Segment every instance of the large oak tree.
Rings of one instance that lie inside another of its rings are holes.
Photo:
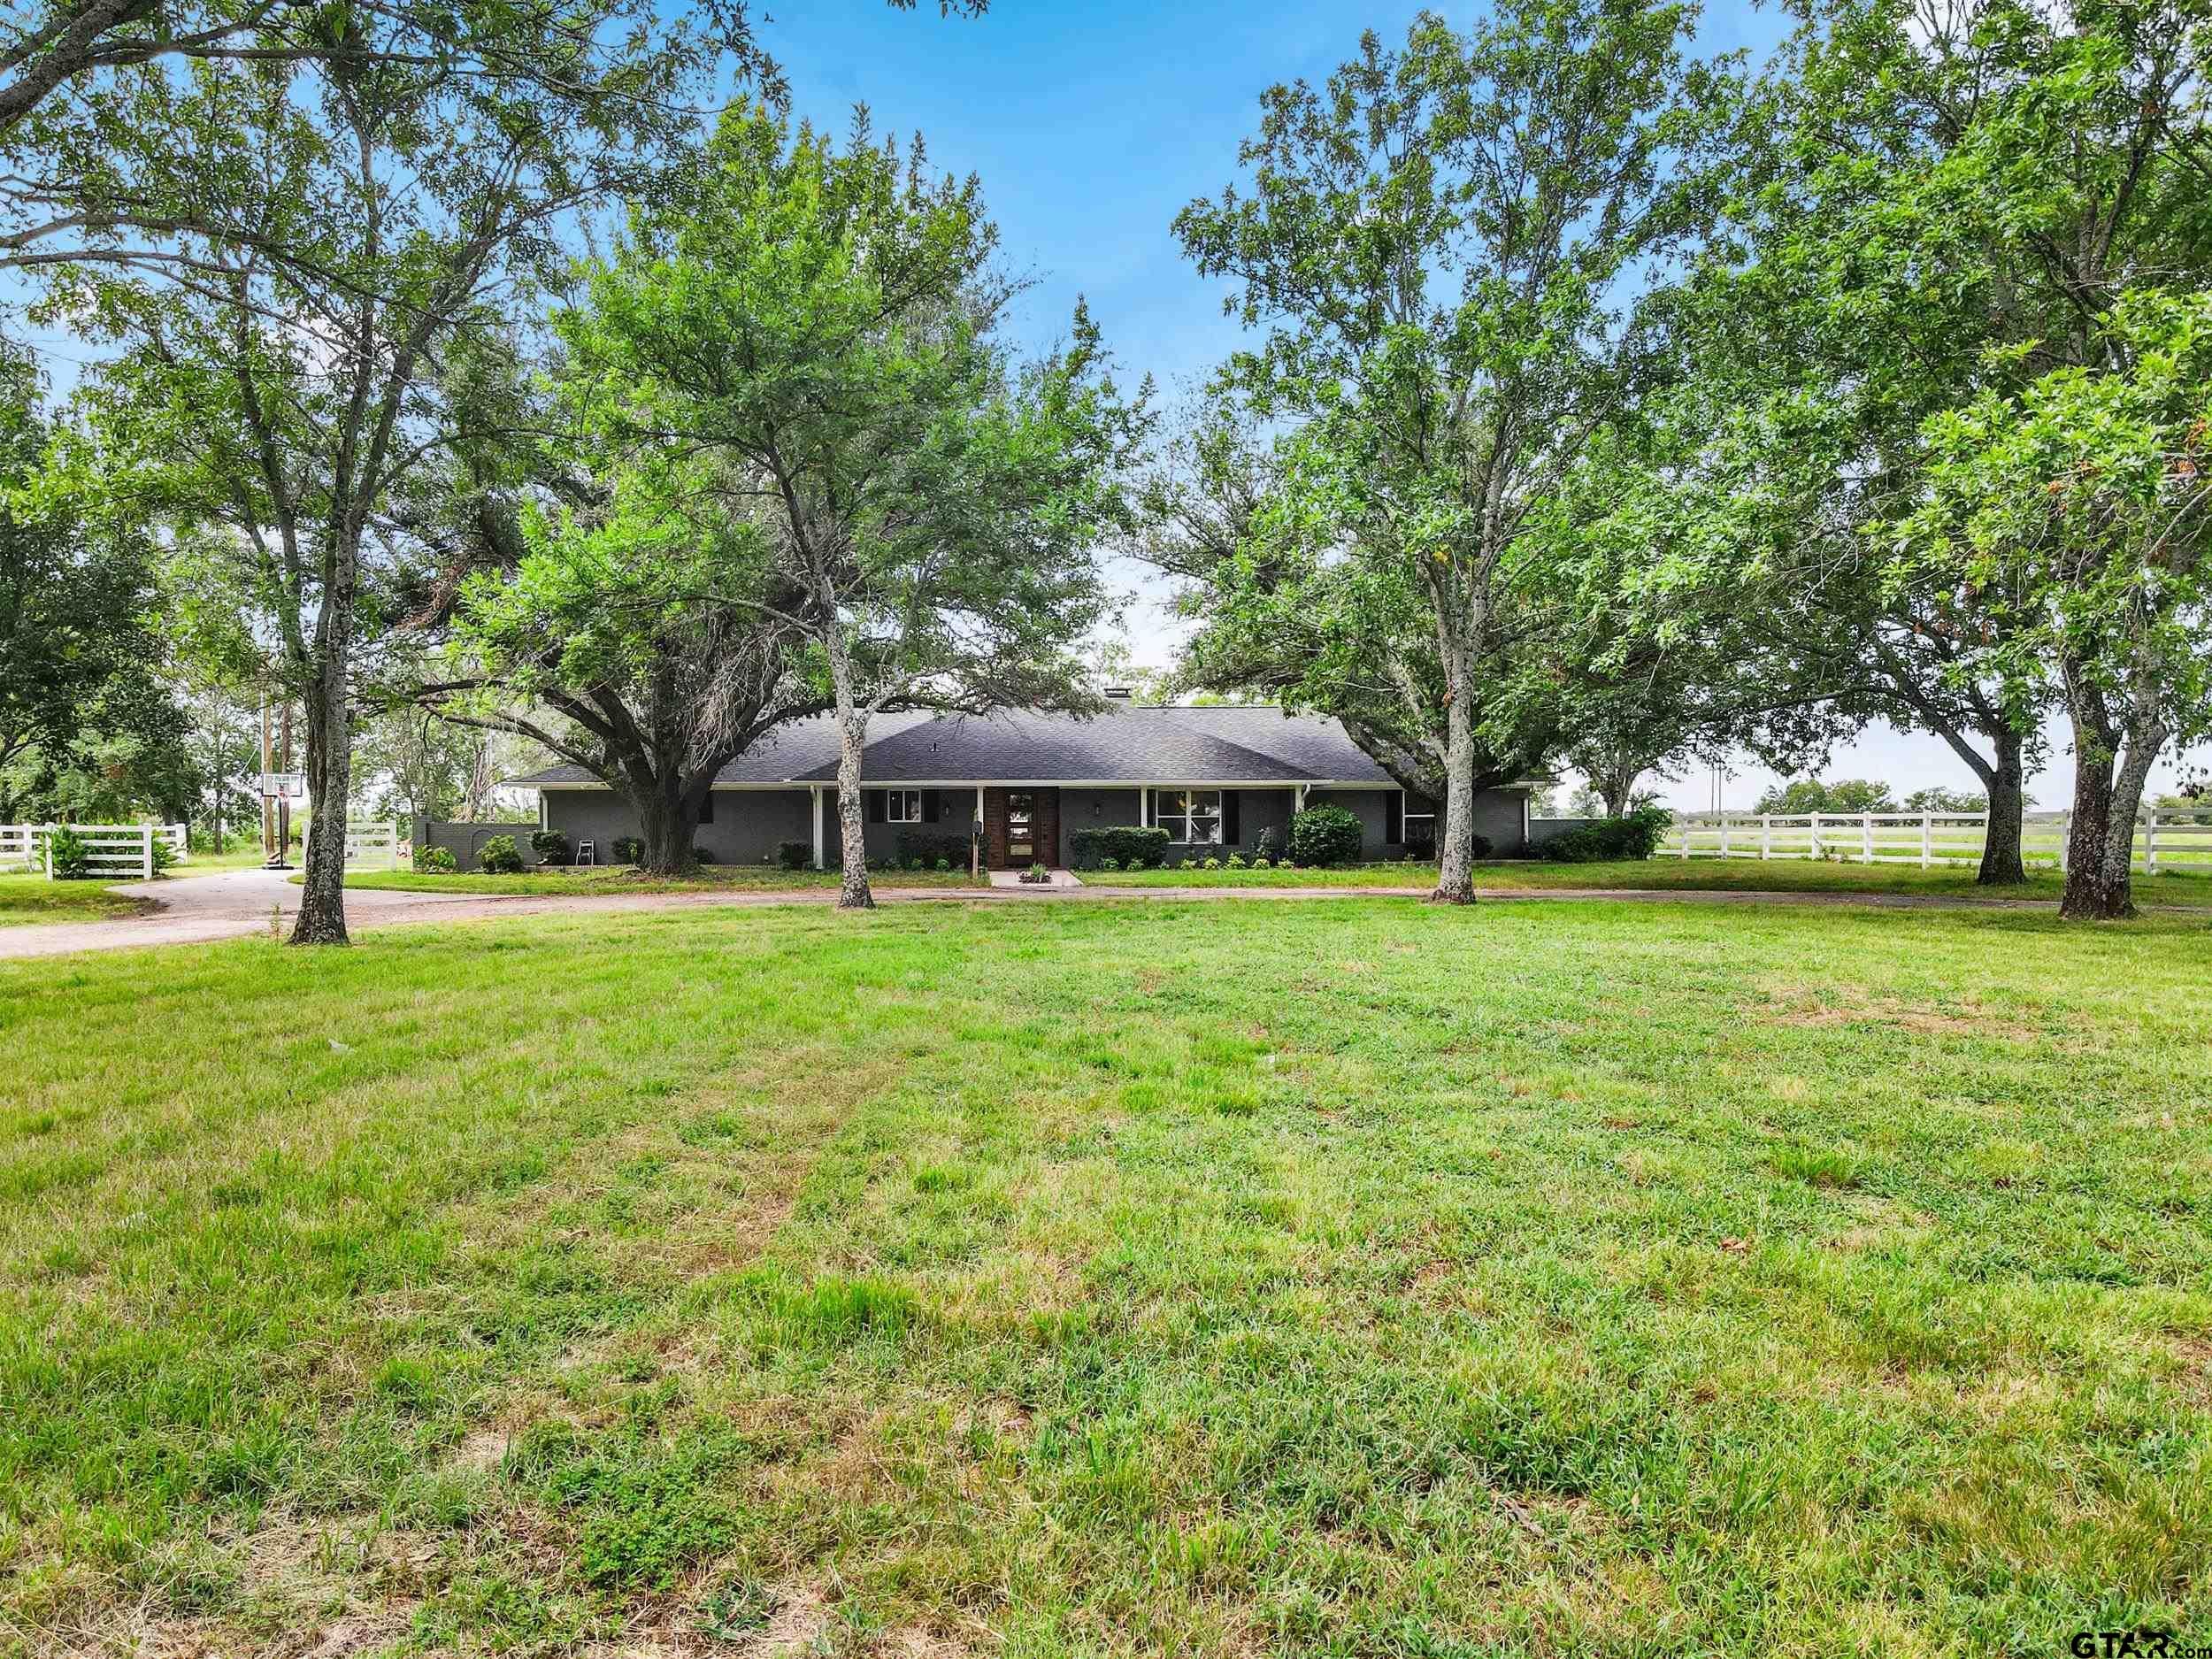
[[[1417,724],[1440,732],[1445,818],[1437,899],[1472,902],[1473,798],[1480,780],[1482,678],[1517,625],[1509,601],[1532,518],[1555,494],[1589,436],[1640,388],[1652,346],[1626,297],[1695,223],[1674,175],[1700,134],[1711,75],[1688,55],[1689,7],[1604,0],[1508,0],[1468,35],[1424,13],[1395,51],[1371,35],[1324,86],[1279,85],[1263,95],[1261,129],[1240,150],[1248,182],[1185,208],[1176,230],[1200,270],[1236,281],[1230,309],[1264,338],[1231,360],[1221,378],[1263,418],[1297,428],[1291,513],[1302,521],[1330,585],[1356,590],[1377,675],[1433,712]]]
[[[873,138],[862,111],[846,144],[762,107],[730,112],[681,186],[634,216],[614,257],[591,273],[588,301],[561,321],[580,375],[601,383],[598,428],[697,467],[701,487],[759,547],[771,580],[716,588],[723,603],[797,630],[818,660],[841,735],[841,905],[868,906],[859,765],[872,715],[894,708],[1088,707],[1079,650],[1108,608],[1093,543],[1123,519],[1122,472],[1142,431],[1141,403],[1123,399],[1089,318],[1079,307],[1064,348],[1018,361],[1002,331],[1012,288],[995,273],[996,230],[983,212],[978,184],[933,173],[918,141],[906,154]]]

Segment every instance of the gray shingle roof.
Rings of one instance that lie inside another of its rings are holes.
[[[1273,783],[1333,781],[1390,784],[1390,779],[1330,718],[1287,715],[1272,707],[1179,708],[1116,704],[1091,718],[1005,710],[987,715],[886,715],[872,720],[863,773],[867,783],[981,780]],[[833,720],[819,717],[781,727],[717,775],[721,783],[833,782],[839,745]],[[580,766],[560,765],[511,780],[523,785],[594,782],[594,775]]]

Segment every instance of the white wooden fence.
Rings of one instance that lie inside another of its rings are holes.
[[[1777,815],[1678,813],[1659,849],[1660,856],[1771,859],[1831,859],[1852,862],[1913,864],[1924,868],[1979,864],[1986,833],[1987,813],[1907,813]],[[2139,814],[2134,842],[2136,862],[2147,872],[2212,873],[2212,812],[2154,810]],[[2027,812],[2023,824],[2023,862],[2064,869],[2070,812]]]
[[[400,847],[403,839],[400,824],[396,821],[349,820],[346,826],[346,867],[396,870],[401,868]],[[303,829],[302,864],[305,864],[307,848],[314,831],[312,819]]]
[[[150,879],[155,872],[154,842],[165,842],[180,858],[188,851],[188,830],[186,825],[0,825],[0,870],[42,872],[52,877],[51,861],[47,854],[46,839],[55,828],[69,828],[88,845],[90,867],[99,875]]]

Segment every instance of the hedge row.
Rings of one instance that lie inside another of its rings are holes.
[[[1102,859],[1112,858],[1119,868],[1154,868],[1164,864],[1171,841],[1168,830],[1157,827],[1116,826],[1078,829],[1069,835],[1072,865],[1079,871],[1099,869]]]

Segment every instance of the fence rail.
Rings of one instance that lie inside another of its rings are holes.
[[[399,849],[403,840],[402,826],[396,821],[349,820],[346,826],[345,865],[349,868],[380,868],[395,871],[402,868]],[[307,847],[313,834],[313,823],[311,819],[303,831],[302,864],[306,862]]]
[[[45,843],[55,829],[68,828],[87,844],[89,865],[97,874],[151,879],[156,871],[155,841],[164,842],[179,856],[186,852],[189,835],[186,825],[0,825],[0,870],[53,872]]]
[[[1986,812],[1766,815],[1678,813],[1658,850],[1662,856],[1778,859],[1836,859],[1848,862],[1909,864],[1924,869],[1980,864],[1988,826]],[[2158,810],[2139,813],[2134,838],[2135,862],[2147,873],[2194,872],[2212,875],[2212,812]],[[2022,843],[2024,863],[2065,868],[2070,812],[2030,812],[2024,817]]]

